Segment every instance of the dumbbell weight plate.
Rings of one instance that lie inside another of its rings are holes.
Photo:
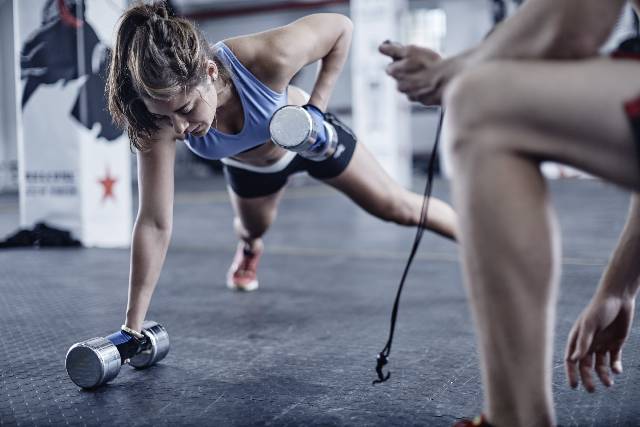
[[[120,370],[121,364],[121,357],[115,345],[108,340],[102,337],[98,337],[79,343],[75,344],[68,350],[65,361],[65,365],[68,375],[75,384],[83,388],[92,388],[108,382],[117,376]]]
[[[163,326],[154,321],[145,321],[142,326],[142,333],[149,339],[150,344],[147,348],[131,358],[129,364],[138,369],[142,369],[151,366],[164,358],[169,351],[170,347],[169,336]]]
[[[313,121],[310,114],[303,108],[298,106],[288,105],[281,108],[275,112],[269,124],[270,135],[274,143],[286,149],[297,152],[305,151],[315,142],[316,134]]]

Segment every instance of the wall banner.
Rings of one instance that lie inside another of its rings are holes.
[[[41,220],[50,225],[68,230],[86,246],[121,247],[130,245],[132,221],[131,180],[131,155],[127,137],[113,125],[107,109],[104,91],[110,42],[115,23],[126,6],[126,0],[23,0],[16,2],[19,32],[22,124],[19,170],[21,213],[21,226],[28,227]]]

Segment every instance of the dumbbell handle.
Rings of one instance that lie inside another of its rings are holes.
[[[123,364],[146,348],[149,340],[145,338],[140,339],[123,330],[120,330],[106,337],[105,338],[116,346],[121,357],[121,361]]]

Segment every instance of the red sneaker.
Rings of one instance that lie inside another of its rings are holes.
[[[473,420],[461,420],[457,422],[452,426],[454,427],[491,427],[491,423],[490,425],[486,420],[483,415],[478,415],[480,416],[476,416]]]
[[[254,250],[247,249],[245,243],[240,242],[238,246],[232,263],[227,273],[227,287],[232,290],[248,292],[258,290],[257,270],[258,264],[263,251],[262,249]]]

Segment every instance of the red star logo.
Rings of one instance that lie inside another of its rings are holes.
[[[107,198],[111,198],[115,200],[115,196],[113,190],[114,185],[118,180],[110,175],[109,168],[107,168],[106,173],[104,178],[97,180],[103,187],[103,194],[102,201],[104,202]]]

